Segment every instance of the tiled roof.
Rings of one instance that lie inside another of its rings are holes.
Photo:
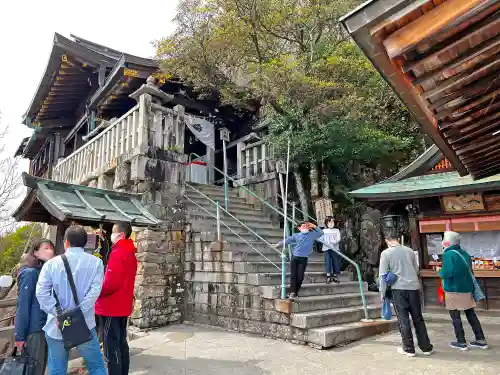
[[[78,185],[63,183],[39,178],[23,173],[23,179],[24,185],[31,189],[27,196],[12,216],[18,221],[29,221],[53,223],[55,219],[61,222],[77,221],[82,224],[128,222],[135,226],[156,226],[162,222],[148,212],[146,208],[140,203],[138,195],[94,188]]]
[[[449,194],[464,192],[482,191],[500,188],[500,174],[479,180],[473,180],[470,175],[462,177],[456,172],[446,172],[408,178],[393,182],[384,182],[360,189],[350,192],[353,196],[360,199],[375,200],[392,200]]]

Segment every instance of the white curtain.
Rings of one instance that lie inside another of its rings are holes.
[[[195,136],[197,138],[208,147],[215,150],[215,136],[214,125],[210,122],[202,118],[195,117],[191,116],[186,116],[185,120],[187,126],[190,130]]]

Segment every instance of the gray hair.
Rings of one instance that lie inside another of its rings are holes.
[[[443,242],[449,242],[450,244],[450,246],[455,245],[460,245],[460,234],[456,232],[451,231],[447,231],[445,232],[444,233]]]

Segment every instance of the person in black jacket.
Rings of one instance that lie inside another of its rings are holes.
[[[22,255],[18,275],[18,297],[15,324],[15,341],[19,352],[24,351],[27,356],[33,361],[34,365],[33,369],[29,374],[36,375],[43,375],[45,371],[47,355],[47,346],[43,329],[47,319],[47,314],[41,309],[38,301],[35,295],[36,286],[41,268],[46,261],[51,259],[54,255],[54,245],[50,240],[42,239],[33,243],[30,249]]]

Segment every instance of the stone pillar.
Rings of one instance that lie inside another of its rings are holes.
[[[142,138],[141,153],[132,157],[128,163],[117,166],[114,181],[114,188],[141,195],[142,202],[148,211],[163,222],[162,226],[154,229],[141,229],[133,230],[136,236],[137,256],[139,262],[135,290],[136,299],[132,316],[132,324],[142,329],[156,327],[181,321],[184,307],[184,283],[183,266],[185,242],[184,237],[184,228],[186,217],[183,198],[184,192],[184,172],[186,157],[183,153],[183,137],[179,137],[179,127],[182,128],[183,109],[179,106],[174,110],[164,107],[171,101],[172,97],[153,86],[148,79],[148,84],[144,85],[131,96],[142,104],[140,113]]]
[[[184,232],[175,228],[164,228],[159,230],[141,229],[133,229],[136,234],[137,256],[139,262],[135,288],[135,300],[131,323],[141,329],[161,326],[182,320],[184,301],[183,261],[184,255]]]

